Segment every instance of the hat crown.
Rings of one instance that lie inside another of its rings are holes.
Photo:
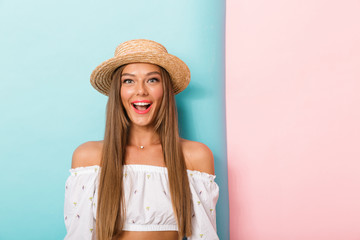
[[[163,53],[167,53],[167,51],[165,47],[159,43],[156,42],[151,40],[143,39],[137,39],[128,41],[122,43],[116,48],[114,56],[116,57],[119,56],[123,56],[129,54],[141,52],[146,52]]]

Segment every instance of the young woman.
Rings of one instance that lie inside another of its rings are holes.
[[[190,71],[183,61],[167,52],[164,46],[151,40],[139,39],[125,42],[117,47],[114,57],[100,64],[91,74],[91,84],[99,92],[108,96],[104,141],[90,141],[82,144],[73,153],[71,174],[66,182],[64,216],[67,233],[65,239],[131,240],[154,239],[160,240],[197,239],[218,239],[216,231],[216,213],[215,209],[219,194],[219,187],[214,181],[214,160],[211,150],[202,143],[183,139],[179,137],[177,113],[174,95],[184,90],[190,81]]]

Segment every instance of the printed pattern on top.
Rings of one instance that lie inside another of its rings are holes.
[[[131,231],[177,231],[178,229],[171,202],[167,172],[167,168],[163,167],[148,165],[133,165],[124,165],[124,184],[126,211],[126,216],[124,230]],[[72,239],[95,239],[95,230],[97,199],[97,192],[99,181],[99,174],[101,169],[98,165],[93,166],[70,169],[70,175],[66,181],[65,188],[64,219],[67,232],[65,240]],[[216,205],[219,195],[219,188],[214,180],[216,176],[202,172],[191,170],[187,170],[192,198],[192,236],[188,237],[189,240],[196,240],[201,239],[214,240],[219,239],[216,232]]]

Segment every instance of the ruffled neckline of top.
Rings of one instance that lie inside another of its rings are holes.
[[[168,173],[168,169],[166,167],[160,166],[151,165],[139,164],[125,164],[127,165],[123,165],[124,169],[124,171],[137,172],[154,172],[166,174]],[[94,165],[90,166],[73,168],[69,170],[71,174],[76,175],[77,172],[97,172],[102,168],[98,165]],[[217,177],[216,176],[205,172],[201,172],[196,170],[191,170],[187,169],[187,173],[191,176],[194,176],[206,178],[213,180]]]

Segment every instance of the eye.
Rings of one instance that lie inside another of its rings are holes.
[[[156,78],[152,78],[147,81],[151,83],[158,82],[159,82],[159,79]]]
[[[126,83],[131,83],[131,81],[134,81],[130,79],[126,79],[121,82]]]

